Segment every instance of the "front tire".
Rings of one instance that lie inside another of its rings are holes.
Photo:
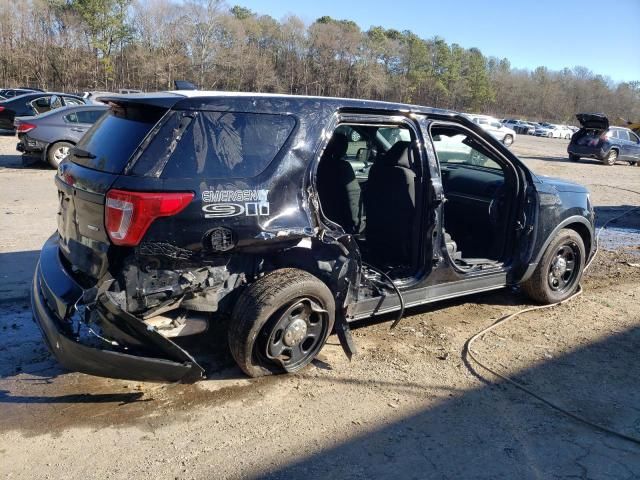
[[[543,304],[551,304],[563,301],[575,293],[580,283],[586,259],[584,243],[581,237],[576,231],[569,229],[562,229],[547,247],[538,266],[531,277],[522,284],[523,289],[531,299]]]
[[[250,377],[257,377],[286,372],[290,373],[300,370],[312,361],[322,348],[333,327],[335,316],[335,303],[333,295],[326,285],[316,277],[302,270],[290,268],[286,268],[272,272],[261,278],[247,288],[240,296],[232,313],[228,334],[228,340],[231,353],[239,367]]]
[[[57,169],[60,164],[69,154],[71,148],[73,148],[73,144],[67,142],[61,141],[53,144],[48,148],[47,153],[47,159],[49,163],[53,168]]]
[[[503,144],[507,147],[509,147],[513,142],[513,136],[509,134],[506,134],[503,140]]]
[[[605,165],[614,166],[618,158],[618,151],[614,149],[611,149],[608,153],[603,162]]]

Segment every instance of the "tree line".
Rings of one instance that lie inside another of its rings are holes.
[[[640,121],[640,81],[616,83],[583,67],[552,71],[542,66],[532,71],[512,68],[508,59],[484,56],[478,48],[466,48],[438,37],[424,39],[410,31],[402,31],[376,26],[364,31],[353,21],[321,17],[309,26],[294,15],[278,20],[240,6],[229,7],[220,0],[0,0],[0,87],[27,86],[70,92],[93,90],[116,91],[120,88],[137,88],[147,91],[173,89],[173,80],[189,80],[204,89],[249,91],[364,98],[411,103],[500,116],[575,123],[574,114],[580,111],[604,112],[612,117]]]

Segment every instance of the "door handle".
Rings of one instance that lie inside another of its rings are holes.
[[[83,128],[71,128],[72,131],[77,132],[84,132],[87,130]]]

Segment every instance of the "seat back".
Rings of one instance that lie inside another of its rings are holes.
[[[410,265],[412,249],[416,209],[416,174],[412,167],[415,163],[415,150],[411,142],[401,141],[394,144],[386,154],[378,159],[370,169],[367,185],[366,208],[367,216],[366,233],[367,245],[376,262],[398,265]]]
[[[348,139],[344,134],[334,133],[325,150],[319,164],[316,179],[316,184],[323,212],[325,216],[334,222],[342,226],[346,233],[356,233],[358,223],[360,195],[360,188],[351,164],[343,159],[347,151]]]

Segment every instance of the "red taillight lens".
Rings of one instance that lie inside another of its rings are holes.
[[[17,132],[20,133],[26,133],[36,128],[36,125],[29,123],[23,123],[21,122],[17,127]]]
[[[172,216],[182,211],[190,203],[194,196],[194,192],[135,192],[113,189],[108,192],[106,197],[105,220],[106,231],[114,244],[122,246],[133,246],[138,245],[148,228],[154,220],[160,217]]]
[[[4,106],[0,106],[0,112],[4,111],[5,109],[5,107]]]

